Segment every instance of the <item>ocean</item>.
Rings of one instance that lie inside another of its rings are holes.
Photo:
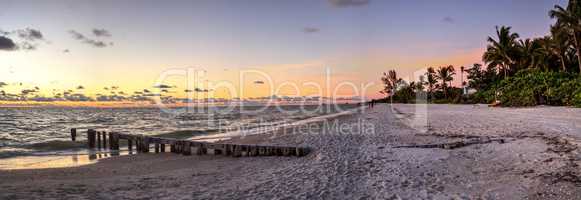
[[[340,104],[335,105],[302,105],[266,106],[239,106],[231,107],[217,106],[189,108],[170,108],[166,109],[152,108],[90,108],[48,107],[0,108],[0,158],[7,158],[15,156],[65,154],[86,152],[83,143],[70,141],[70,128],[76,128],[82,131],[88,129],[95,129],[127,133],[179,138],[202,138],[214,135],[226,135],[231,136],[241,132],[250,133],[256,130],[262,130],[266,127],[276,127],[283,126],[312,118],[335,114],[352,110],[359,107],[355,104]],[[84,134],[80,134],[79,139],[84,140]]]

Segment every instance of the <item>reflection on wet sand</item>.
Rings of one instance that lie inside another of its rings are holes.
[[[98,160],[114,156],[127,155],[133,154],[124,150],[120,152],[92,152],[88,154],[57,155],[44,155],[24,156],[11,158],[1,159],[0,162],[0,170],[28,169],[56,168],[70,167],[74,167],[81,166],[98,162]]]

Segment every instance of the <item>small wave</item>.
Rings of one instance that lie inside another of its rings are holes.
[[[208,130],[183,130],[175,131],[167,133],[159,134],[154,136],[171,138],[180,139],[184,139],[202,135],[207,135],[209,134],[218,132],[218,130],[216,129],[212,129]]]

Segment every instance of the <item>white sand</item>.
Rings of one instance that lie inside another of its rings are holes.
[[[422,126],[410,120],[419,115],[413,113],[414,105],[395,105],[396,113],[383,104],[362,114],[338,117],[342,124],[373,123],[376,134],[337,134],[334,130],[326,134],[297,134],[254,136],[234,140],[237,142],[306,145],[316,149],[306,157],[251,157],[233,158],[221,156],[183,156],[172,154],[146,154],[108,158],[93,164],[71,168],[0,171],[0,199],[72,199],[259,199],[349,199],[370,198],[393,199],[476,199],[574,199],[581,196],[580,177],[578,164],[577,140],[581,141],[581,109],[554,107],[541,107],[521,109],[495,108],[467,105],[430,105],[428,114],[430,125],[427,134],[412,128]],[[400,145],[438,143],[464,140],[468,137],[479,136],[499,137],[507,140],[505,144],[496,143],[478,144],[456,149],[422,148],[391,148]],[[358,133],[357,127],[350,132]]]

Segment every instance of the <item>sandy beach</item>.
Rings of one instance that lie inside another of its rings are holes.
[[[334,129],[304,133],[299,130],[236,138],[228,142],[271,144],[302,145],[311,147],[314,151],[305,157],[246,157],[236,158],[210,155],[198,156],[185,156],[168,153],[121,156],[102,159],[95,163],[77,167],[61,168],[6,170],[0,171],[0,199],[371,199],[575,199],[581,196],[581,180],[578,145],[581,139],[581,110],[567,107],[503,108],[489,108],[484,105],[428,105],[427,124],[415,123],[414,118],[419,117],[413,105],[398,104],[393,106],[378,105],[361,113],[336,118],[338,124],[351,124],[350,134]],[[464,146],[450,148],[442,144],[452,144],[465,141]],[[362,131],[369,128],[355,124],[373,124],[372,132]]]

